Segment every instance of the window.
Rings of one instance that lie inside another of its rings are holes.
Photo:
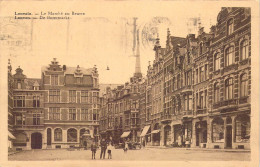
[[[76,82],[77,84],[81,84],[83,80],[84,79],[80,77],[76,77]]]
[[[40,114],[33,114],[33,125],[40,125]]]
[[[33,107],[40,107],[40,97],[38,96],[33,96]]]
[[[18,125],[25,125],[25,116],[21,114],[18,113],[15,117],[15,124]]]
[[[81,91],[81,103],[88,103],[88,91],[84,90],[85,91]]]
[[[185,95],[184,100],[185,98],[185,110],[187,111],[188,110],[192,110],[192,95]]]
[[[49,102],[60,102],[60,90],[49,90]]]
[[[201,41],[199,48],[199,53],[202,54],[202,50],[203,44]]]
[[[67,141],[70,142],[77,142],[77,130],[72,128],[70,129],[68,129],[67,134]]]
[[[14,107],[25,107],[25,96],[14,96]]]
[[[200,76],[199,74],[200,82],[201,82],[205,80],[205,77],[204,66],[202,67],[200,67]]]
[[[236,126],[235,125],[236,129],[236,137],[235,135],[236,142],[249,142],[250,136],[250,117],[247,115],[242,115],[237,117],[235,122]]]
[[[207,80],[208,76],[208,65],[206,63],[205,68],[205,80]]]
[[[60,108],[59,108],[51,107],[53,108],[49,108],[49,120],[60,120]]]
[[[187,63],[190,64],[191,63],[191,59],[190,52],[188,52],[187,55]]]
[[[51,75],[51,85],[58,85],[58,75]]]
[[[17,87],[18,89],[22,89],[21,80],[17,80]]]
[[[57,141],[62,141],[62,129],[58,128],[54,130],[54,140]]]
[[[89,92],[89,103],[92,103],[92,92]]]
[[[225,91],[226,95],[225,93],[226,100],[233,99],[233,80],[234,79],[230,78],[226,80],[225,83]]]
[[[177,88],[178,90],[181,86],[181,83],[180,74],[178,74],[177,79]]]
[[[214,70],[216,71],[220,69],[220,53],[218,53],[214,55]]]
[[[240,47],[241,45],[240,52],[241,56],[241,60],[247,59],[249,54],[249,51],[248,40],[244,40],[243,42],[242,40]]]
[[[225,54],[225,66],[228,66],[234,63],[234,47],[233,46],[228,48],[227,47]]]
[[[199,81],[198,80],[199,76],[198,73],[198,69],[196,69],[196,74],[195,79],[197,84]]]
[[[69,102],[71,103],[75,103],[76,101],[76,90],[69,90]]]
[[[229,19],[231,20],[228,20],[227,25],[227,33],[228,35],[232,34],[234,30],[233,27],[233,19]]]
[[[98,102],[98,92],[93,92],[93,99],[92,99],[94,104],[97,104]]]
[[[70,108],[69,111],[69,120],[76,120],[76,109],[74,108]]]
[[[190,71],[186,72],[186,73],[185,77],[186,75],[186,80],[185,78],[186,82],[186,85],[191,85],[191,71]]]
[[[214,102],[216,103],[220,101],[220,90],[219,83],[218,82],[214,84]]]
[[[93,120],[96,121],[98,120],[98,116],[97,111],[95,108],[93,111]]]
[[[88,109],[81,109],[81,120],[88,120]]]
[[[241,84],[240,82],[241,89],[240,87],[241,92],[240,93],[240,97],[244,97],[248,95],[248,81],[247,74],[242,74],[240,78]]]
[[[197,109],[202,109],[204,106],[204,92],[200,92],[199,95],[199,108]]]
[[[212,127],[212,141],[215,142],[224,142],[224,122],[221,118],[217,118],[213,120]]]

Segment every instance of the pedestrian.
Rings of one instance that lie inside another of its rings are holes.
[[[145,148],[145,140],[143,140],[143,148]]]
[[[96,150],[97,148],[95,143],[94,142],[91,144],[92,158],[93,159],[95,159]]]
[[[103,155],[103,159],[105,159],[105,155],[107,147],[107,143],[106,143],[105,139],[102,139],[100,146],[101,144],[101,148],[100,159],[102,159],[102,155]]]
[[[127,153],[128,147],[128,143],[126,142],[125,141],[124,152]]]
[[[110,142],[107,148],[108,150],[108,159],[112,159],[112,146]]]

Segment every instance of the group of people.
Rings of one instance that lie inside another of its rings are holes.
[[[105,159],[106,149],[108,154],[108,159],[112,159],[112,147],[111,143],[107,144],[108,143],[104,140],[106,139],[102,139],[100,145],[101,149],[100,158],[101,160],[103,156],[103,159]],[[95,159],[95,155],[96,153],[97,147],[95,143],[92,143],[91,147],[92,155],[92,159]]]

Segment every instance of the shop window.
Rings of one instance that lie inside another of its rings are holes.
[[[250,117],[246,115],[242,115],[237,117],[235,122],[236,126],[235,125],[236,129],[236,137],[235,135],[236,142],[249,142],[250,136]]]
[[[212,141],[215,142],[224,142],[224,122],[221,118],[217,118],[213,120],[212,127]]]
[[[72,128],[70,129],[68,129],[67,134],[67,141],[70,142],[77,142],[77,130]]]
[[[57,141],[62,141],[62,130],[59,128],[58,128],[54,130],[54,140]]]

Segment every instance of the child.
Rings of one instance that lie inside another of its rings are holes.
[[[95,143],[92,143],[91,146],[92,156],[92,160],[94,158],[95,159],[96,150],[96,146]]]
[[[112,159],[112,146],[110,142],[107,149],[108,149],[108,159]]]

